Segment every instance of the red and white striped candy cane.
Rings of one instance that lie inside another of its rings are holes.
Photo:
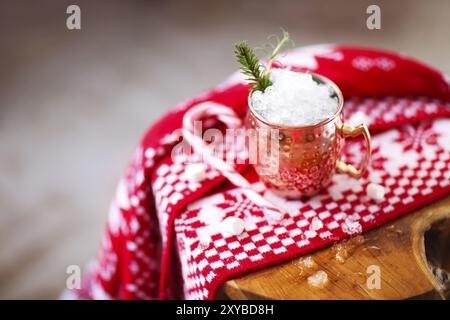
[[[217,170],[224,176],[234,185],[243,189],[244,194],[257,205],[265,208],[265,213],[274,220],[280,220],[284,214],[274,205],[257,192],[247,180],[231,165],[223,160],[213,155],[212,152],[204,142],[202,138],[194,134],[194,122],[209,117],[215,117],[226,125],[230,129],[236,129],[242,127],[242,121],[233,110],[223,105],[212,102],[204,102],[188,110],[184,116],[183,121],[183,136],[197,154],[201,155],[204,160]],[[273,217],[278,217],[278,219]]]

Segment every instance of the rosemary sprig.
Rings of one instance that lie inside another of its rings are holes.
[[[266,88],[272,85],[270,78],[270,72],[273,62],[282,49],[290,40],[288,32],[282,30],[283,34],[281,41],[278,37],[276,46],[270,43],[269,44],[273,49],[268,59],[267,68],[262,65],[253,50],[251,49],[246,41],[235,44],[235,53],[237,60],[241,66],[241,70],[244,75],[248,76],[247,80],[253,85],[252,91],[258,90],[264,92]]]
[[[247,80],[254,86],[252,91],[260,90],[258,91],[264,91],[268,86],[272,85],[269,75],[265,71],[264,67],[259,61],[257,57],[246,41],[235,44],[235,53],[237,60],[241,65],[241,70],[244,75],[248,76]]]

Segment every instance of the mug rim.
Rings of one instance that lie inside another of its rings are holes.
[[[248,105],[249,109],[253,116],[261,122],[271,127],[274,127],[280,129],[286,128],[291,129],[295,129],[316,128],[324,125],[334,120],[342,112],[344,101],[343,95],[340,89],[333,81],[326,77],[313,72],[306,71],[294,71],[294,72],[306,74],[311,74],[314,80],[318,79],[321,82],[326,84],[330,86],[334,91],[338,98],[338,107],[333,115],[315,124],[311,125],[306,125],[302,126],[296,125],[285,125],[272,122],[264,118],[255,111],[252,105],[251,98],[253,92],[251,91],[248,96]]]

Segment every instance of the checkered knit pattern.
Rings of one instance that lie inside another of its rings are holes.
[[[370,167],[365,177],[359,180],[350,179],[344,175],[336,175],[326,192],[304,201],[287,201],[266,190],[262,191],[263,195],[288,213],[281,222],[274,224],[269,224],[262,211],[246,198],[241,189],[234,189],[212,195],[189,205],[175,221],[178,247],[182,249],[181,258],[185,287],[185,296],[190,299],[198,299],[211,298],[211,289],[217,278],[222,280],[238,275],[243,272],[298,256],[341,239],[361,233],[408,211],[419,202],[428,201],[450,190],[450,135],[445,128],[450,128],[450,120],[438,120],[433,122],[424,122],[414,125],[408,125],[393,129],[373,137],[375,165]],[[199,241],[197,230],[207,225],[209,221],[221,220],[230,215],[242,218],[246,223],[245,232],[239,236],[225,236],[220,233],[213,234],[211,243],[205,245]],[[366,196],[366,187],[371,182],[381,183],[386,189],[385,199],[379,203]],[[348,144],[345,151],[349,159],[355,154],[363,154],[359,150],[362,144],[358,142]],[[411,143],[420,146],[421,152],[416,148],[411,148]],[[402,156],[411,160],[404,162],[400,160]],[[208,216],[217,215],[216,220]]]
[[[392,126],[394,121],[400,124],[411,123],[428,119],[432,119],[438,116],[450,116],[450,103],[443,103],[438,99],[423,96],[421,97],[399,97],[390,96],[381,98],[363,98],[357,97],[349,99],[345,104],[345,120],[351,123],[357,124],[361,121],[378,130],[382,130],[383,128]]]
[[[239,72],[214,89],[196,96],[178,105],[150,128],[141,141],[118,187],[116,196],[111,206],[107,227],[99,254],[83,281],[83,289],[71,292],[77,298],[118,299],[150,299],[163,298],[212,299],[223,282],[242,274],[297,257],[339,240],[365,232],[450,193],[450,97],[449,78],[441,73],[411,59],[391,53],[370,49],[339,46],[315,46],[295,50],[280,59],[274,66],[302,70],[311,70],[332,79],[342,90],[346,99],[344,114],[346,120],[354,124],[368,122],[373,138],[373,152],[370,167],[362,179],[356,180],[336,173],[329,188],[312,198],[292,201],[281,198],[265,189],[251,168],[245,164],[236,166],[236,170],[243,174],[265,198],[286,212],[280,222],[267,221],[262,208],[256,205],[246,197],[242,189],[233,187],[217,170],[208,166],[205,179],[200,182],[191,182],[185,175],[186,165],[184,160],[170,154],[177,142],[184,114],[194,106],[208,101],[227,106],[243,118],[246,113],[248,88]],[[218,231],[212,234],[209,242],[201,241],[201,231],[230,216],[241,217],[245,223],[245,230],[240,236],[227,236]],[[364,152],[362,142],[357,139],[346,142],[342,157],[344,161],[358,165]],[[382,184],[387,191],[384,200],[377,202],[367,197],[366,188],[370,182]],[[213,121],[207,125],[214,127],[217,123]]]

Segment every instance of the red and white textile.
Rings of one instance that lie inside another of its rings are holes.
[[[241,274],[303,255],[336,241],[372,229],[450,193],[450,97],[449,78],[437,71],[409,58],[390,52],[364,48],[330,45],[301,48],[293,51],[281,58],[278,67],[286,67],[298,70],[310,70],[330,78],[342,89],[345,97],[344,116],[350,122],[363,118],[367,120],[372,134],[373,151],[371,164],[365,176],[357,181],[345,175],[335,175],[331,186],[316,197],[294,201],[287,201],[265,190],[250,166],[243,164],[235,166],[260,192],[268,200],[287,212],[281,221],[269,223],[260,207],[246,197],[243,190],[235,187],[213,167],[208,166],[205,179],[198,183],[189,181],[184,174],[185,164],[182,159],[171,157],[175,134],[182,126],[182,120],[186,111],[203,102],[213,102],[230,108],[243,118],[247,110],[248,87],[239,73],[214,89],[180,103],[150,128],[141,140],[127,169],[118,186],[116,196],[111,205],[108,222],[98,257],[83,280],[83,288],[72,292],[77,298],[110,299],[212,299],[224,281]],[[211,243],[200,243],[197,231],[230,216],[240,217],[246,222],[245,232],[238,236],[225,236],[220,233],[213,234]],[[357,164],[360,160],[362,143],[357,140],[347,142],[343,155],[346,161]],[[372,181],[387,188],[384,201],[376,202],[367,198],[365,188]]]

